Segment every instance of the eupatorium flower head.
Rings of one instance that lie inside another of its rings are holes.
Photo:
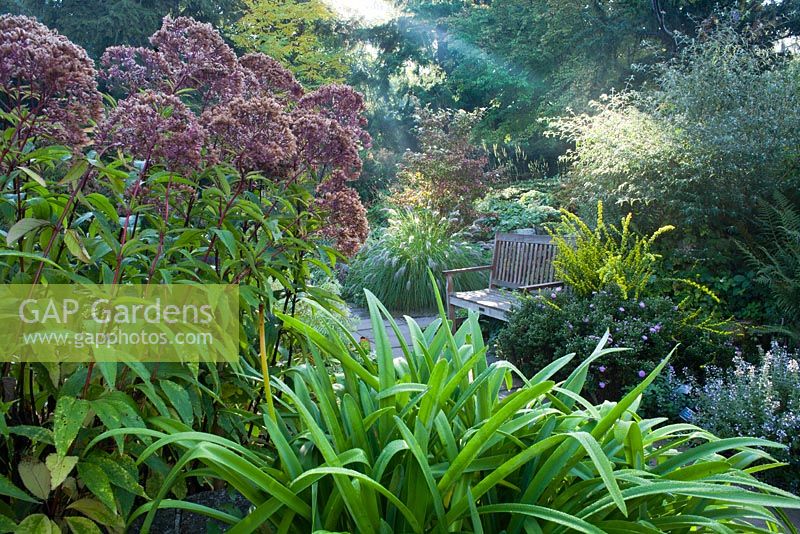
[[[143,160],[149,164],[164,165],[167,169],[182,171],[195,169],[200,166],[201,152],[206,136],[204,129],[199,124],[196,117],[180,99],[173,95],[145,91],[132,95],[121,101],[118,105],[98,127],[98,144],[104,149],[117,149],[139,160]]]
[[[350,256],[354,255],[367,239],[369,228],[365,209],[359,198],[358,194],[354,189],[346,187],[336,190],[318,191],[317,206],[324,214],[326,223],[321,231],[322,235],[334,241],[337,249],[345,255]]]
[[[203,103],[215,102],[241,94],[243,79],[235,53],[224,41],[218,32],[211,26],[186,17],[173,18],[168,16],[163,19],[162,27],[149,38],[154,49],[137,48],[126,46],[110,47],[100,60],[104,70],[103,76],[112,84],[116,84],[131,92],[141,88],[162,91],[175,94],[184,89],[193,89],[200,94]]]
[[[20,106],[25,106],[32,115],[25,132],[20,132],[19,138],[26,138],[37,135],[46,135],[57,141],[74,145],[84,145],[89,141],[82,128],[100,117],[102,110],[102,98],[97,89],[96,74],[92,61],[83,49],[55,31],[28,17],[4,15],[0,17],[0,90],[12,96],[13,101],[21,95]],[[0,105],[4,110],[19,114],[22,107],[13,108],[10,104],[3,101]]]
[[[210,135],[210,149],[222,159],[231,162],[242,173],[258,171],[270,177],[284,177],[295,159],[297,147],[295,137],[292,132],[290,118],[279,101],[267,96],[248,99],[237,98],[211,108],[203,113],[202,119]]]
[[[150,41],[171,68],[171,78],[176,90],[187,87],[199,89],[227,78],[237,68],[237,59],[235,53],[224,41],[221,36],[210,24],[202,23],[187,17],[172,18],[168,16],[163,19],[162,27],[150,37]]]
[[[297,139],[298,153],[303,165],[311,169],[317,170],[325,168],[329,171],[340,170],[350,179],[356,178],[361,170],[361,162],[358,151],[359,147],[351,131],[347,129],[334,119],[328,118],[318,113],[298,107],[293,112],[292,131]]]
[[[245,79],[244,91],[252,96],[269,95],[277,98],[282,97],[289,100],[296,100],[303,96],[303,88],[291,72],[276,60],[262,53],[251,53],[243,56],[238,60]]]
[[[332,83],[302,97],[297,105],[300,110],[311,110],[326,118],[334,120],[351,133],[365,149],[371,145],[371,138],[365,129],[367,122],[363,115],[365,108],[364,97],[350,86]]]
[[[170,69],[164,57],[155,50],[141,47],[121,46],[113,46],[106,49],[102,56],[100,61],[102,69],[101,76],[110,85],[129,92],[134,92],[140,89],[152,88],[150,89],[160,88],[166,82],[166,76]]]

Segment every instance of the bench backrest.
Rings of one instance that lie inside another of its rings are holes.
[[[553,262],[556,252],[556,247],[551,241],[550,235],[532,235],[505,233],[498,233],[495,237],[490,283],[490,287],[500,287],[515,289],[520,287],[551,282],[555,281]]]

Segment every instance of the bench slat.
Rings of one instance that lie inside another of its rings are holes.
[[[505,291],[500,291],[494,288],[519,289],[542,284],[552,284],[556,282],[553,261],[557,250],[549,236],[505,233],[497,233],[495,238],[490,277],[489,288],[476,291],[455,292],[451,280],[452,274],[448,274],[448,312],[451,319],[455,319],[455,307],[475,310],[482,314],[506,321],[511,309],[519,303],[519,298]]]

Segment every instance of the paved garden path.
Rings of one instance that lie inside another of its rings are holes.
[[[358,339],[364,337],[368,339],[370,343],[374,348],[374,335],[369,315],[367,310],[362,308],[351,308],[352,313],[360,319],[354,335]],[[394,356],[403,356],[402,352],[400,348],[400,343],[394,331],[387,320],[383,320],[387,332]],[[410,338],[408,326],[404,317],[401,313],[393,316],[404,339],[408,344]],[[427,315],[411,315],[423,330],[435,320],[438,316],[429,314]]]

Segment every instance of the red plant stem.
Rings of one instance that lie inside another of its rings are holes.
[[[140,193],[143,182],[143,177],[145,177],[150,165],[150,160],[154,146],[150,145],[147,156],[141,172],[132,191],[126,207],[126,213],[120,240],[120,248],[116,258],[116,264],[114,276],[112,284],[118,284],[121,280],[121,266],[123,258],[123,250],[128,238],[128,228],[132,212],[132,207],[133,203]]]
[[[219,229],[221,229],[225,219],[234,202],[243,191],[246,179],[241,177],[237,189],[232,197],[228,201],[225,206],[220,212],[217,225]],[[211,252],[216,242],[217,234],[214,234],[211,239],[205,254],[202,259],[203,263],[207,262]]]
[[[90,361],[88,365],[87,374],[82,391],[82,398],[86,398],[88,390],[89,385],[91,380],[95,363],[94,361]]]
[[[62,229],[64,221],[74,204],[78,193],[83,189],[94,171],[89,169],[83,176],[77,187],[72,192],[61,214],[54,227],[53,232],[46,246],[43,251],[42,256],[47,258],[51,250],[56,238]],[[40,281],[44,266],[44,262],[40,262],[32,282],[32,286],[36,284]]]
[[[171,179],[166,186],[164,210],[164,225],[159,234],[159,242],[157,250],[148,273],[147,285],[150,285],[158,262],[163,251],[166,230],[168,222],[169,212],[169,199],[171,183]]]

